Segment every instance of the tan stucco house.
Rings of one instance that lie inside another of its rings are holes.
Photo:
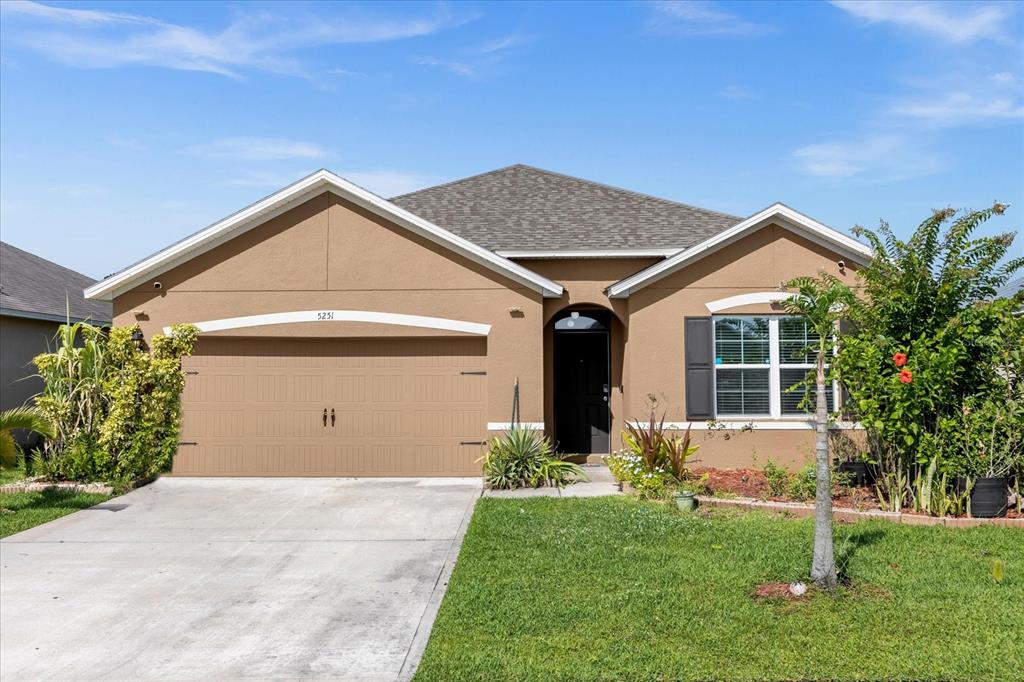
[[[618,447],[624,422],[645,416],[652,395],[675,429],[690,425],[705,443],[700,456],[706,465],[750,465],[751,454],[793,464],[811,456],[812,426],[787,386],[802,379],[810,366],[801,350],[806,333],[802,320],[781,315],[782,283],[793,277],[825,271],[850,282],[871,254],[866,246],[780,203],[744,219],[522,165],[517,165],[386,200],[322,169],[86,289],[87,298],[112,301],[115,325],[139,324],[148,337],[176,323],[194,323],[202,331],[196,354],[187,360],[183,434],[173,473],[184,475],[477,475],[482,442],[510,426],[514,385],[519,385],[521,423],[548,432],[563,452],[598,456]]]

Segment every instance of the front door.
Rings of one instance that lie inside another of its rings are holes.
[[[604,312],[574,311],[556,319],[554,332],[555,396],[555,429],[558,451],[568,454],[608,453],[609,448],[610,412],[609,408],[610,386],[610,360],[609,315]]]

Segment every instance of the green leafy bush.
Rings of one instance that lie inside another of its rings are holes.
[[[850,397],[845,410],[866,428],[868,457],[878,468],[878,494],[886,508],[897,509],[940,482],[945,472],[949,486],[954,476],[982,475],[982,440],[967,434],[980,432],[975,426],[999,424],[987,433],[986,456],[991,463],[994,453],[1009,461],[1004,470],[1024,472],[1021,452],[1008,452],[1010,443],[1021,441],[1024,425],[1020,411],[1004,410],[1008,401],[1020,398],[1021,350],[1024,345],[1024,318],[1013,314],[1024,302],[1024,293],[1009,299],[997,299],[995,291],[1024,266],[1024,258],[1004,260],[1015,235],[973,236],[980,225],[1006,208],[996,203],[991,209],[958,214],[950,209],[939,211],[921,224],[908,241],[901,241],[884,222],[879,231],[861,230],[876,251],[872,262],[859,273],[864,295],[849,310],[852,329],[843,334],[835,367]],[[918,484],[934,461],[934,473],[927,487]]]
[[[487,452],[482,458],[485,481],[493,489],[511,489],[523,487],[564,486],[575,478],[585,478],[582,468],[557,456],[550,441],[542,432],[521,428],[515,428],[492,439]]]
[[[671,437],[665,429],[663,419],[659,420],[653,409],[646,423],[628,423],[621,437],[626,448],[604,457],[611,473],[618,481],[631,484],[638,496],[647,499],[662,499],[685,483],[690,483],[692,478],[686,467],[687,462],[700,447],[691,445],[691,436],[689,428],[681,437]]]
[[[179,358],[192,352],[199,331],[191,325],[175,325],[170,336],[156,335],[151,340],[151,350],[140,349],[132,337],[139,327],[113,328],[107,335],[102,329],[83,323],[60,325],[56,352],[38,355],[34,361],[44,382],[43,392],[36,399],[37,408],[54,424],[55,436],[44,443],[41,465],[43,472],[52,479],[103,480],[118,485],[153,476],[168,469],[176,449],[180,428],[180,394],[184,384]]]
[[[769,497],[782,497],[786,495],[789,486],[790,476],[789,472],[783,467],[776,464],[772,461],[768,460],[763,468],[763,473],[765,477],[768,490]]]

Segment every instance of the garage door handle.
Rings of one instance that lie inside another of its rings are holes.
[[[460,441],[460,445],[483,445],[485,441]]]
[[[323,422],[323,426],[326,427],[327,423],[327,408],[324,408],[322,418]]]
[[[332,408],[331,411],[331,423],[332,429],[335,425],[335,421],[336,417],[334,408]]]

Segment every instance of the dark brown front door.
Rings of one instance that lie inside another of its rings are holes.
[[[610,394],[609,320],[606,313],[578,312],[574,318],[570,314],[556,321],[554,335],[555,391],[555,427],[557,446],[560,452],[570,454],[608,453],[609,444],[610,414],[608,401]]]

